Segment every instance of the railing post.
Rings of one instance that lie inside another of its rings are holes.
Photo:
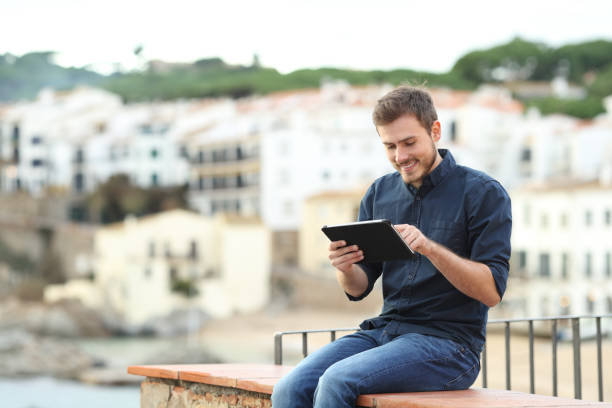
[[[558,383],[557,360],[557,321],[556,319],[552,321],[552,332],[551,336],[552,344],[552,376],[553,396],[558,396]]]
[[[510,364],[511,366],[510,351],[510,323],[508,320],[505,325],[505,341],[506,363],[506,389],[511,391],[511,369]]]
[[[486,341],[483,346],[482,357],[482,378],[483,388],[487,388],[487,348]]]
[[[276,365],[282,365],[282,333],[275,333],[274,338],[274,360]]]
[[[530,393],[533,394],[535,393],[535,377],[534,346],[534,324],[533,320],[529,320],[528,324],[529,330],[529,360],[530,382]]]
[[[574,394],[576,399],[581,399],[581,368],[580,331],[580,323],[578,317],[571,318],[572,324],[573,355],[574,365]]]
[[[597,342],[597,350],[598,372],[598,393],[599,401],[603,402],[603,378],[602,355],[602,344],[601,321],[601,317],[596,317]]]
[[[308,354],[308,349],[307,332],[303,332],[302,335],[302,353],[304,358],[306,358]]]

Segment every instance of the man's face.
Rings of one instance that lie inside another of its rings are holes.
[[[436,144],[440,138],[440,123],[437,121],[433,124],[430,135],[413,114],[407,114],[386,125],[377,126],[377,130],[385,147],[387,156],[392,165],[401,175],[405,183],[410,183],[416,188],[420,187],[424,177],[432,171],[443,160],[437,151]]]

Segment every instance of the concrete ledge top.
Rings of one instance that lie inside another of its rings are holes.
[[[129,366],[127,372],[130,374],[158,378],[187,381],[213,385],[229,387],[268,394],[272,394],[273,387],[277,380],[290,371],[294,367],[277,365],[259,364],[189,364],[187,365],[163,365]]]
[[[361,407],[385,408],[500,408],[517,407],[521,408],[558,407],[566,408],[579,407],[605,407],[612,408],[612,404],[540,395],[529,394],[521,392],[489,389],[474,388],[461,391],[448,391],[361,395],[356,404]],[[281,377],[289,372],[294,367],[263,364],[187,364],[185,365],[163,365],[129,366],[127,372],[130,374],[156,378],[186,381],[233,388],[267,394],[271,394],[275,384]]]

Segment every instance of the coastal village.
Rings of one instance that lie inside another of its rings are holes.
[[[351,305],[335,287],[335,275],[327,257],[327,238],[321,233],[321,225],[356,221],[361,197],[371,182],[392,170],[370,118],[372,106],[391,86],[355,87],[341,81],[327,81],[318,89],[284,92],[238,99],[206,99],[124,104],[117,95],[95,88],[79,88],[69,91],[42,90],[35,101],[0,105],[0,246],[4,254],[0,267],[0,344],[0,354],[8,356],[16,349],[48,341],[35,336],[172,336],[195,333],[214,323],[267,310],[307,306],[334,311],[351,309],[376,313],[380,298],[363,305]],[[503,87],[483,86],[475,91],[431,90],[442,126],[441,148],[450,149],[458,163],[479,169],[502,181],[513,202],[512,260],[508,290],[502,303],[490,311],[490,318],[612,314],[612,96],[605,99],[606,112],[589,121],[561,115],[542,116],[537,110],[528,110]],[[127,214],[124,219],[106,223],[103,214],[84,211],[83,201],[118,174],[143,191],[183,186],[187,205],[166,201],[161,211],[145,215]],[[39,373],[66,374],[69,368],[60,352],[53,364],[40,355]],[[546,92],[561,98],[577,91],[561,80],[525,92]],[[29,363],[14,357],[0,359],[4,373],[24,374]],[[75,371],[101,364],[85,356],[73,364]],[[612,332],[612,321],[603,321],[605,333]],[[15,329],[25,321],[28,331]],[[54,279],[40,280],[41,272]]]

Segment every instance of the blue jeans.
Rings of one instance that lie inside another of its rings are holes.
[[[343,337],[323,347],[307,357],[275,385],[272,396],[272,408],[304,408],[308,407],[329,408],[354,407],[358,396],[362,394],[400,392],[467,389],[475,381],[480,368],[479,355],[466,347],[451,340],[413,333],[396,336],[389,335],[383,328],[363,330]]]

